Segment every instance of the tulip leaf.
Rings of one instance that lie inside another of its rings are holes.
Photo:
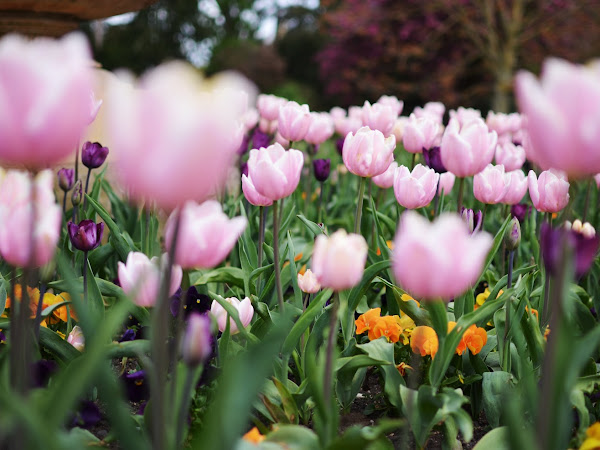
[[[244,287],[244,271],[237,267],[225,266],[227,267],[220,267],[212,270],[201,272],[193,272],[190,276],[190,285],[202,285],[210,283],[225,283],[239,287],[243,289]]]
[[[44,348],[47,351],[56,358],[62,362],[67,363],[82,354],[63,338],[55,332],[48,328],[44,327],[40,327],[40,343]]]
[[[311,221],[301,214],[297,215],[297,217],[301,220],[308,230],[312,233],[315,238],[319,235],[322,234],[326,235],[324,228],[322,228],[317,224],[316,223]]]
[[[57,303],[51,305],[47,307],[41,312],[41,316],[42,318],[46,318],[52,314],[57,309],[66,305],[69,305],[73,302],[69,301],[65,301]]]
[[[503,405],[506,401],[506,396],[513,390],[515,385],[513,375],[509,373],[501,371],[487,372],[483,374],[482,391],[483,389],[483,406],[486,417],[493,428],[497,428],[501,423],[503,409]]]
[[[254,343],[260,341],[253,334],[249,333],[243,325],[239,317],[238,310],[231,304],[224,299],[224,298],[217,294],[209,291],[208,294],[213,300],[217,301],[229,315],[231,319],[233,319],[240,333],[250,342]],[[226,322],[229,323],[229,321]]]
[[[122,234],[120,229],[103,206],[95,200],[86,194],[86,197],[89,203],[103,220],[110,231],[110,236],[109,241],[119,255],[120,259],[124,261],[127,259],[127,255],[132,251],[136,251],[136,249],[128,244]]]
[[[478,281],[479,282],[481,281],[487,269],[493,260],[497,253],[501,247],[505,234],[509,227],[512,218],[512,214],[509,214],[495,236],[493,242],[492,246],[486,258],[484,265],[483,265],[481,274]]]
[[[473,448],[473,450],[487,450],[491,449],[498,450],[510,450],[511,448],[509,441],[509,428],[505,426],[492,429],[492,430],[485,434]]]
[[[297,270],[295,262],[295,251],[290,232],[288,230],[287,243],[287,252],[289,264],[290,272],[290,280],[293,288],[294,296],[294,302],[297,307],[302,308],[302,293],[298,285],[297,276]]]
[[[281,444],[279,448],[283,448],[291,450],[303,450],[320,448],[318,437],[312,430],[306,427],[297,425],[282,425],[277,427],[277,429],[268,435],[264,442]]]
[[[93,320],[99,321],[103,317],[104,313],[104,302],[100,291],[96,282],[96,278],[94,276],[90,265],[88,260],[87,263],[87,301],[89,309],[92,314]]]
[[[3,315],[5,310],[7,297],[7,292],[5,287],[3,283],[0,286],[0,316]]]
[[[118,342],[109,344],[109,348],[107,350],[107,358],[111,359],[127,357],[138,357],[150,352],[150,341],[146,339],[137,339],[132,341]]]
[[[402,403],[398,386],[404,386],[405,382],[395,365],[394,352],[394,344],[382,338],[379,338],[368,343],[355,345],[370,357],[376,360],[388,361],[389,365],[383,365],[379,367],[384,377],[384,390],[391,404],[399,408]]]

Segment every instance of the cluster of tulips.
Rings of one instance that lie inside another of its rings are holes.
[[[138,380],[149,374],[150,400],[142,433],[114,409],[116,430],[124,446],[133,441],[142,448],[175,448],[185,443],[190,406],[212,361],[223,373],[223,386],[233,386],[236,368],[249,369],[256,358],[257,374],[240,397],[243,407],[236,421],[235,436],[222,436],[219,412],[233,403],[223,387],[197,439],[228,447],[246,426],[251,404],[272,369],[281,408],[262,394],[263,408],[258,410],[275,421],[308,424],[312,413],[294,399],[312,397],[317,436],[309,430],[295,431],[287,439],[305,439],[313,445],[335,445],[337,437],[338,404],[354,398],[369,366],[379,366],[390,404],[406,417],[419,447],[427,441],[422,434],[437,423],[452,423],[455,439],[459,427],[467,441],[470,438],[460,407],[464,400],[452,403],[424,426],[427,394],[437,402],[451,402],[455,391],[443,386],[442,380],[451,366],[459,375],[471,367],[494,374],[483,361],[495,347],[503,374],[515,373],[511,348],[523,344],[510,324],[527,322],[537,310],[524,300],[541,269],[539,255],[525,257],[539,266],[513,268],[522,238],[521,227],[529,226],[528,240],[536,243],[543,260],[542,324],[526,336],[528,344],[548,340],[545,357],[536,354],[530,358],[541,366],[541,405],[535,416],[539,448],[561,448],[565,434],[554,441],[552,431],[566,402],[558,388],[563,380],[551,375],[563,362],[557,356],[565,338],[567,307],[563,298],[573,278],[581,280],[597,260],[599,240],[592,224],[585,221],[590,201],[586,200],[582,220],[573,216],[572,183],[588,178],[587,193],[600,181],[600,71],[558,60],[547,60],[540,81],[530,73],[519,73],[514,84],[521,113],[491,113],[484,119],[479,110],[460,108],[448,112],[443,104],[433,101],[402,117],[403,103],[392,95],[364,105],[311,113],[308,106],[264,93],[258,96],[255,109],[241,90],[207,91],[194,69],[179,63],[162,64],[137,80],[126,74],[106,86],[103,102],[94,97],[90,49],[80,34],[55,40],[7,36],[0,41],[0,161],[13,168],[0,175],[0,254],[4,262],[2,336],[9,353],[9,376],[0,385],[0,409],[15,401],[29,402],[34,411],[30,366],[50,353],[86,375],[53,418],[40,418],[48,429],[64,431],[63,423],[81,396],[97,382],[108,409],[120,390],[93,375],[112,355],[133,357],[142,368],[126,375]],[[30,421],[19,422],[23,410],[10,409],[15,419],[0,423],[0,447],[35,448],[39,443]],[[128,313],[140,320],[135,332],[147,327],[146,337],[137,343],[123,337],[111,345]],[[100,110],[104,116],[107,146],[91,141],[80,144]],[[336,203],[356,192],[353,223],[335,216]],[[92,171],[106,166],[107,159],[123,197],[117,196],[99,171],[90,186]],[[424,374],[430,392],[405,382],[406,368]],[[114,218],[134,207],[137,236]],[[54,194],[53,168],[75,160],[75,167],[59,169],[56,179],[64,194],[61,209]],[[298,221],[306,227],[310,238],[292,233],[293,210],[302,204]],[[311,167],[318,184],[319,205],[311,209]],[[269,433],[265,440],[284,445],[286,433],[283,427]],[[495,280],[492,299],[489,289],[475,299],[482,278]],[[546,213],[537,236],[536,214],[524,200],[527,192],[536,212]],[[343,164],[334,173],[330,167],[336,146]],[[225,187],[232,175],[245,200]],[[384,428],[360,439],[386,440]],[[111,215],[99,199],[101,189],[109,196]],[[266,438],[254,428],[247,437],[255,443]],[[79,161],[89,169],[84,183],[79,179]],[[58,391],[68,383],[67,375],[50,386]],[[310,268],[297,273],[295,263],[302,259]],[[396,202],[385,202],[385,191],[392,188]],[[552,227],[553,214],[566,224]],[[310,258],[293,254],[295,244]],[[266,226],[267,211],[272,211],[272,227]],[[495,238],[488,232],[501,219]],[[159,236],[158,218],[167,218]],[[295,357],[295,369],[288,368],[289,357]],[[464,208],[476,200],[482,208]]]

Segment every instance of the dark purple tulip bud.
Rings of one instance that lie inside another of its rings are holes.
[[[342,155],[343,151],[343,147],[345,139],[343,138],[341,138],[336,141],[336,148],[339,154]]]
[[[531,210],[531,206],[523,203],[519,203],[521,204],[516,204],[511,206],[511,214],[512,216],[517,218],[521,224],[529,215]]]
[[[265,148],[269,146],[271,139],[271,137],[267,134],[261,131],[257,128],[256,128],[253,134],[252,139],[252,148],[256,149]]]
[[[313,162],[313,168],[315,177],[319,182],[323,182],[327,180],[330,174],[331,163],[330,159],[314,159]]]
[[[430,149],[423,149],[423,155],[426,165],[438,173],[443,173],[448,172],[444,165],[441,158],[441,151],[439,145]]]
[[[70,221],[67,226],[69,237],[73,246],[78,249],[86,252],[94,249],[99,246],[103,235],[104,225],[103,221],[97,224],[91,220],[83,220],[77,225]]]
[[[519,220],[516,218],[514,216],[509,225],[509,231],[505,239],[507,249],[510,251],[517,249],[520,243],[521,239],[521,233]]]
[[[600,243],[600,239],[596,236],[586,236],[581,233],[563,228],[553,228],[547,223],[543,223],[540,232],[540,242],[542,257],[546,270],[555,277],[563,258],[561,248],[563,239],[566,239],[566,245],[570,246],[574,251],[575,267],[575,278],[580,278],[589,270],[595,259]]]
[[[73,206],[77,206],[81,203],[83,194],[82,188],[82,184],[81,180],[77,180],[77,182],[75,183],[71,198],[72,204]]]
[[[57,173],[59,187],[65,192],[69,191],[73,187],[74,183],[74,169],[61,168]]]
[[[92,143],[89,141],[83,144],[81,158],[83,164],[90,169],[98,168],[103,164],[107,157],[109,150],[107,147],[103,147],[100,143],[96,142]]]
[[[248,176],[248,164],[247,162],[243,162],[242,164],[241,162],[240,168],[241,174],[244,175]]]
[[[466,224],[471,234],[477,233],[481,228],[483,215],[480,209],[476,214],[472,209],[468,209],[463,207],[461,210],[461,217]]]

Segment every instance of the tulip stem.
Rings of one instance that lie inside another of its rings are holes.
[[[415,166],[416,158],[417,154],[416,153],[412,153],[411,169],[410,169],[412,173],[412,169],[413,170]]]
[[[282,289],[280,268],[279,253],[279,219],[278,202],[276,199],[273,203],[273,240],[274,260],[274,264],[276,285],[277,295],[280,313],[282,314],[284,309],[283,294]]]
[[[510,250],[509,253],[508,271],[507,274],[507,289],[510,289],[512,286],[513,265],[514,261],[514,250]]]
[[[83,270],[83,286],[84,304],[87,304],[88,296],[87,272],[88,260],[88,251],[84,251]]]
[[[62,207],[63,209],[63,218],[64,216],[66,221],[66,207],[67,191],[64,192]]]
[[[317,207],[317,223],[321,223],[322,221],[322,206],[324,194],[325,186],[323,182],[320,182],[320,189],[318,202]]]
[[[330,320],[326,353],[326,360],[324,376],[323,400],[326,406],[327,416],[327,422],[332,426],[333,413],[333,409],[335,406],[334,399],[332,398],[333,386],[333,368],[335,353],[335,347],[337,336],[337,318],[339,306],[339,297],[337,291],[332,298],[332,304],[330,308]],[[330,430],[331,435],[337,430]]]
[[[90,178],[92,169],[88,167],[88,171],[86,179],[85,190],[84,201],[83,205],[83,209],[84,213],[85,213],[87,205],[87,196]]]
[[[511,372],[511,352],[510,339],[508,334],[511,324],[511,296],[508,296],[505,303],[505,315],[504,338],[504,348],[502,362],[502,367],[505,372]],[[509,252],[509,258],[507,278],[507,289],[511,289],[512,285],[513,266],[514,258],[514,249]]]
[[[176,423],[176,429],[177,427],[176,435],[175,448],[179,448],[183,444],[182,440],[183,436],[184,425],[187,421],[186,413],[189,409],[193,387],[195,369],[188,366],[186,369],[186,376],[184,386],[182,392],[182,397],[180,403],[180,407]]]
[[[42,283],[40,287],[40,293],[34,323],[34,327],[35,339],[36,343],[39,343],[40,325],[41,327],[42,317],[41,318],[42,311],[43,299],[47,288],[45,283]]]
[[[460,215],[461,211],[463,204],[464,179],[464,177],[460,177],[459,180],[458,201],[457,210]]]
[[[265,232],[265,224],[266,220],[267,210],[264,206],[259,206],[259,230],[258,247],[257,252],[258,268],[261,268],[263,265],[263,248]],[[262,292],[262,273],[260,273],[257,278],[256,283],[256,289],[259,296]]]
[[[365,177],[361,177],[359,181],[358,199],[356,212],[355,217],[354,233],[360,234],[361,228],[361,220],[363,203],[363,199],[365,191],[366,183],[367,179]]]
[[[590,196],[592,187],[593,182],[594,184],[594,180],[595,179],[591,178],[590,179],[587,186],[585,200],[583,213],[582,218],[582,222],[585,223],[587,218],[590,200]]]

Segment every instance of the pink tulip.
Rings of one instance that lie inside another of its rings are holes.
[[[395,174],[398,167],[398,163],[394,160],[390,165],[386,171],[379,175],[372,177],[372,180],[374,184],[383,189],[387,189],[393,186]]]
[[[74,348],[81,352],[85,349],[85,338],[82,329],[77,325],[72,329],[67,338],[67,342],[71,344]]]
[[[257,99],[257,108],[260,116],[270,122],[278,119],[279,113],[280,108],[284,106],[288,101],[284,98],[279,97],[272,95],[260,94]]]
[[[555,169],[551,169],[541,173],[538,180],[534,171],[529,171],[528,179],[529,194],[535,208],[541,212],[546,212],[555,213],[560,211],[568,204],[569,198],[569,189],[570,185],[565,174]]]
[[[521,111],[527,116],[526,127],[529,134],[532,147],[527,157],[543,169],[553,168],[563,171],[570,177],[582,177],[600,172],[600,85],[600,76],[590,68],[572,64],[563,60],[551,58],[545,61],[539,82],[531,73],[525,72],[518,73],[515,80],[516,99]]]
[[[354,133],[362,127],[362,119],[359,117],[343,117],[345,118],[336,119],[334,122],[336,132],[342,137],[346,137],[350,133]]]
[[[450,172],[446,172],[441,174],[440,175],[438,190],[438,195],[440,195],[443,191],[445,196],[449,195],[454,185],[456,176]]]
[[[249,298],[245,297],[241,302],[236,298],[225,298],[225,300],[237,310],[240,320],[243,326],[246,327],[250,324],[254,314],[254,309]],[[216,300],[212,301],[210,312],[216,320],[220,331],[224,332],[226,328],[228,313]],[[230,317],[229,321],[231,334],[235,334],[239,332],[238,328],[234,320]]]
[[[187,321],[187,325],[184,337],[182,341],[182,357],[186,364],[193,367],[206,361],[212,353],[212,342],[213,338],[211,332],[211,321],[206,314],[191,313]]]
[[[498,135],[499,138],[506,135],[510,135],[518,131],[522,125],[522,116],[518,113],[505,114],[503,113],[496,113],[490,110],[486,118],[486,123],[489,129],[495,131]]]
[[[440,175],[433,170],[418,163],[411,173],[406,166],[399,166],[396,171],[394,183],[394,193],[399,204],[409,209],[414,209],[423,207],[429,204],[435,196]]]
[[[362,127],[355,133],[350,133],[346,136],[343,147],[342,155],[344,163],[350,172],[361,177],[371,177],[379,175],[386,171],[394,158],[393,154],[396,144],[394,135],[385,138],[382,132],[378,130],[372,130],[367,127]]]
[[[246,217],[235,217],[231,219],[222,211],[221,204],[214,200],[209,200],[201,204],[190,202],[186,203],[181,211],[179,230],[175,255],[175,262],[185,269],[198,268],[213,268],[222,262],[230,252],[247,225]],[[170,250],[172,244],[176,217],[179,212],[175,211],[168,219],[165,228],[165,239],[166,247]]]
[[[258,126],[259,126],[259,130],[264,133],[269,135],[273,135],[276,132],[277,128],[277,120],[270,121],[266,119],[262,118],[260,118]]]
[[[132,296],[132,301],[137,305],[143,307],[150,307],[154,306],[158,298],[161,279],[167,260],[167,253],[163,254],[161,258],[155,257],[150,259],[144,253],[138,252],[130,252],[127,257],[126,263],[118,262],[118,272],[119,282],[125,294]],[[181,285],[183,272],[180,266],[174,264],[171,274],[171,280],[169,290],[169,296],[173,295]]]
[[[508,189],[501,201],[503,204],[514,205],[520,203],[526,193],[528,188],[528,184],[527,179],[521,169],[508,172],[504,175],[509,179]]]
[[[336,106],[331,109],[329,113],[331,118],[334,122],[341,119],[345,118],[347,114],[346,110],[340,107]]]
[[[382,105],[391,107],[393,112],[397,115],[401,114],[404,105],[403,101],[401,101],[395,96],[382,95],[377,101],[376,103]]]
[[[307,293],[314,293],[318,292],[321,288],[316,276],[310,269],[307,269],[304,274],[297,273],[297,277],[298,285],[302,292]]]
[[[260,118],[257,109],[251,108],[241,115],[241,121],[247,133],[248,132],[254,129],[258,124]]]
[[[276,132],[275,137],[275,143],[279,144],[281,146],[285,149],[289,149],[290,145],[290,141],[286,139],[278,132]]]
[[[482,171],[493,160],[497,139],[496,131],[489,132],[485,122],[481,119],[473,120],[461,126],[457,119],[451,119],[443,135],[441,145],[441,155],[444,166],[458,177],[465,177],[474,175]]]
[[[47,167],[58,163],[74,153],[78,141],[88,124],[91,113],[90,96],[92,89],[91,52],[83,34],[73,32],[59,40],[40,38],[32,40],[16,35],[6,35],[0,41],[0,160],[10,164],[24,165],[33,168]]]
[[[439,102],[428,102],[422,107],[416,107],[413,112],[413,113],[417,118],[426,117],[430,118],[441,124],[442,124],[445,111],[445,107],[443,103]]]
[[[363,236],[356,234],[348,234],[345,230],[340,229],[328,237],[322,234],[317,237],[314,246],[312,261],[312,268],[321,286],[338,291],[354,287],[361,281],[367,257],[368,247]]]
[[[261,148],[260,150],[252,149],[249,156],[248,165],[249,176],[259,194],[272,200],[278,200],[286,197],[292,194],[296,188],[299,182],[304,162],[304,157],[301,151],[293,149],[286,151],[280,144],[276,143],[266,148]]]
[[[454,119],[458,121],[461,126],[464,126],[473,121],[477,121],[482,120],[481,111],[473,108],[468,108],[460,107],[456,110],[451,110],[449,114],[451,120]]]
[[[516,145],[510,141],[498,142],[495,152],[495,163],[504,165],[506,171],[512,171],[521,169],[525,161],[526,157],[525,151],[523,147],[519,145]]]
[[[293,101],[291,101],[280,108],[278,119],[278,132],[283,138],[292,142],[303,140],[308,132],[311,122],[310,112],[308,105],[300,105]]]
[[[411,115],[404,128],[403,137],[403,144],[405,149],[411,153],[422,153],[423,149],[428,150],[435,145],[436,140],[440,126],[440,124],[429,117],[417,118],[413,115]]]
[[[404,132],[406,126],[409,120],[409,118],[404,116],[400,116],[395,122],[392,131],[392,135],[396,138],[396,142],[400,142],[403,140]]]
[[[474,176],[473,183],[474,195],[476,199],[486,204],[496,204],[502,201],[507,191],[508,191],[510,179],[505,176],[505,171],[504,166],[500,165],[493,166],[490,163],[484,170]]]
[[[60,234],[62,212],[60,206],[56,203],[53,190],[54,181],[52,172],[48,170],[43,171],[32,181],[29,173],[15,170],[10,170],[4,174],[0,175],[0,253],[5,260],[14,266],[23,267],[38,267],[48,263],[53,258]],[[32,245],[31,231],[33,231],[33,250]],[[35,197],[32,193],[35,188]]]
[[[333,121],[328,113],[312,113],[310,113],[311,121],[308,131],[304,139],[308,142],[314,145],[319,145],[331,138],[334,133],[334,128]]]
[[[230,91],[201,92],[202,83],[195,70],[182,63],[169,63],[158,67],[147,73],[140,82],[141,88],[135,90],[121,82],[109,85],[106,104],[111,146],[118,150],[118,159],[115,164],[122,183],[136,200],[153,200],[159,206],[168,210],[184,204],[188,200],[203,201],[218,192],[226,182],[228,172],[242,140],[244,128],[238,121],[239,104],[231,99]],[[240,90],[239,97],[246,98]]]
[[[594,179],[598,188],[600,189],[600,173],[595,175],[594,174]]]
[[[250,177],[242,174],[242,190],[245,196],[249,203],[255,206],[269,206],[274,202],[270,199],[258,193],[255,188]]]
[[[429,300],[442,299],[447,301],[459,296],[476,283],[482,271],[485,259],[492,245],[492,238],[486,231],[471,235],[465,224],[457,214],[444,213],[433,224],[416,212],[406,211],[402,216],[400,225],[395,238],[392,260],[393,271],[396,279],[405,290],[416,299]]]
[[[389,136],[393,128],[398,115],[391,106],[378,103],[372,105],[367,101],[365,101],[362,111],[362,120],[363,126],[369,127],[373,130],[379,130],[385,136]]]

